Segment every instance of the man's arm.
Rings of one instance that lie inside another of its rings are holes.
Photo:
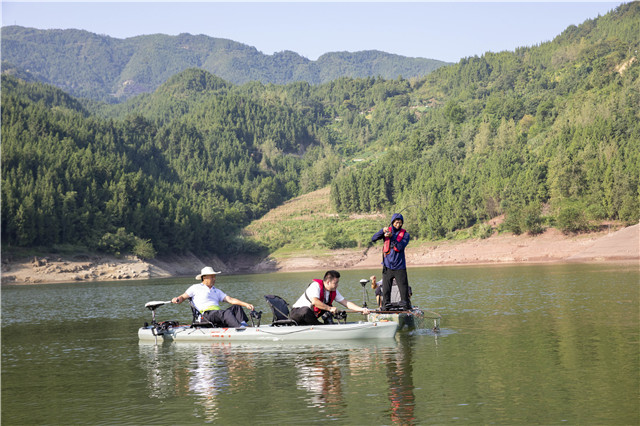
[[[172,303],[179,304],[186,300],[190,298],[190,297],[186,292],[181,295],[176,297],[171,300]]]
[[[250,310],[254,310],[254,306],[253,305],[234,298],[227,295],[224,300],[226,302],[230,304],[243,306],[244,307]]]
[[[333,313],[337,312],[337,308],[335,307],[330,306],[321,301],[320,299],[316,297],[312,297],[311,300],[312,304],[316,307],[321,310],[329,311],[329,312]]]
[[[352,302],[345,299],[339,302],[340,303],[349,309],[360,312],[363,314],[369,314],[369,309],[365,308],[363,308]]]
[[[381,229],[372,236],[371,241],[374,242],[382,238],[383,238],[385,230],[384,229]]]

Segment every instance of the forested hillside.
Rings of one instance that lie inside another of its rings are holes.
[[[380,76],[384,78],[421,77],[448,63],[432,59],[404,57],[377,51],[325,53],[315,62],[287,50],[266,56],[253,47],[230,40],[199,35],[181,34],[177,36],[158,34],[119,39],[79,30],[41,30],[16,26],[2,27],[2,49],[3,69],[13,69],[17,72],[28,72],[41,82],[48,83],[67,91],[72,95],[110,102],[120,101],[142,93],[152,92],[172,76],[189,68],[201,68],[237,85],[257,80],[263,83],[286,84],[298,81],[304,81],[314,84],[324,83],[340,77],[356,77]]]
[[[640,36],[640,3],[630,3],[605,16],[568,29],[551,42],[527,48],[469,58],[419,79],[341,78],[316,86],[303,82],[279,85],[254,82],[237,85],[200,69],[188,69],[172,77],[152,93],[139,96],[119,105],[100,104],[72,97],[58,88],[2,75],[2,240],[5,247],[49,247],[68,245],[118,253],[131,252],[143,257],[190,250],[229,256],[278,246],[240,237],[242,228],[284,200],[330,185],[333,205],[341,213],[404,210],[408,228],[416,238],[443,238],[469,226],[477,237],[488,235],[484,220],[506,213],[505,230],[535,233],[552,224],[568,232],[587,229],[591,222],[612,219],[632,223],[640,220],[640,65],[636,57]],[[333,238],[332,248],[342,243]]]
[[[2,107],[3,150],[2,163],[2,242],[22,246],[66,244],[79,244],[112,252],[139,251],[151,246],[162,253],[201,250],[223,253],[246,249],[234,238],[243,225],[299,192],[299,175],[306,165],[323,160],[324,154],[316,142],[310,118],[278,101],[268,105],[234,89],[211,90],[192,111],[163,121],[132,114],[123,120],[102,119],[89,115],[73,98],[49,86],[26,83],[9,76],[3,76]],[[175,78],[158,92],[171,91],[177,86],[194,86],[202,80],[219,81],[203,71],[193,70]],[[327,179],[315,185],[327,185]]]
[[[332,197],[339,211],[366,211],[387,206],[417,204],[414,233],[423,237],[442,237],[454,230],[471,226],[502,213],[507,213],[507,227],[517,232],[537,232],[541,230],[543,207],[563,229],[585,229],[589,220],[619,219],[633,223],[639,220],[640,132],[640,68],[637,58],[640,39],[640,2],[622,6],[608,15],[568,28],[553,41],[534,47],[464,59],[458,64],[440,69],[419,82],[410,95],[410,102],[430,100],[441,107],[410,110],[399,108],[397,119],[382,127],[375,111],[371,121],[363,123],[361,133],[371,132],[373,139],[384,140],[390,151],[376,162],[345,170],[332,184]],[[394,108],[389,101],[377,109]]]

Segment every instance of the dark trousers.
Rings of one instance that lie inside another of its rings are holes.
[[[299,325],[317,325],[321,324],[317,317],[316,317],[312,308],[308,307],[300,307],[296,308],[293,308],[290,313],[289,318],[295,321]]]
[[[392,284],[394,277],[400,294],[402,308],[411,309],[412,306],[410,301],[408,279],[406,269],[394,270],[384,267],[383,272],[382,297],[383,297],[382,303],[383,309],[390,303]]]
[[[240,326],[242,321],[246,322],[248,318],[241,307],[238,305],[234,305],[224,310],[214,310],[206,311],[203,315],[203,319],[213,324],[217,327],[223,327],[236,328]]]

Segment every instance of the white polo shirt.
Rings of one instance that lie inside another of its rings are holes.
[[[301,297],[294,303],[293,308],[304,307],[312,307],[312,303],[310,302],[314,297],[320,299],[320,287],[314,280],[307,288]],[[328,304],[330,296],[330,292],[325,289],[324,292],[324,299],[323,303]],[[336,290],[335,302],[342,302],[345,298]]]
[[[198,283],[189,287],[185,293],[191,297],[194,305],[201,312],[209,310],[219,310],[221,304],[227,296],[222,290],[218,289],[214,286],[211,289],[203,283]]]

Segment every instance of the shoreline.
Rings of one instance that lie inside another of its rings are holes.
[[[380,247],[375,246],[365,250],[334,250],[321,255],[301,253],[288,257],[259,259],[243,257],[236,262],[224,262],[215,256],[198,257],[193,254],[167,256],[147,262],[131,256],[121,258],[94,254],[81,254],[66,256],[56,254],[18,259],[2,258],[2,285],[18,285],[128,280],[195,276],[202,267],[211,266],[230,275],[237,274],[280,272],[301,272],[331,269],[344,270],[369,269],[376,270],[380,268]],[[408,267],[512,265],[527,264],[565,264],[578,263],[635,265],[640,266],[640,223],[622,229],[567,236],[552,228],[537,236],[505,234],[492,236],[486,239],[452,240],[419,243],[407,248],[406,254]]]

